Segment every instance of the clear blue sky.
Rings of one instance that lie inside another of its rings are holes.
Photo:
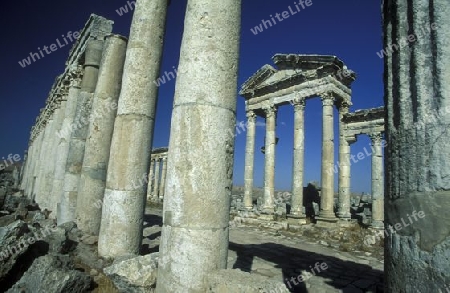
[[[270,16],[288,10],[288,6],[294,7],[294,0],[269,0],[257,1],[243,0],[242,31],[239,77],[239,86],[262,66],[271,62],[271,57],[276,53],[321,54],[336,55],[351,69],[359,75],[353,85],[353,105],[351,111],[383,105],[383,61],[375,53],[382,49],[382,42],[380,1],[342,0],[313,0],[311,6],[256,35],[250,31],[264,19],[268,20]],[[92,12],[115,21],[114,33],[128,36],[132,13],[119,16],[116,10],[128,3],[122,0],[100,0],[34,1],[28,0],[18,2],[6,1],[0,13],[0,26],[2,41],[0,58],[1,62],[0,91],[2,104],[0,117],[0,157],[6,157],[9,153],[22,155],[28,143],[30,129],[40,109],[44,104],[55,77],[63,71],[70,47],[61,48],[23,69],[18,62],[45,45],[49,46],[64,34],[81,29]],[[321,104],[319,98],[307,101],[305,126],[306,140],[305,184],[310,181],[320,181],[321,149]],[[279,108],[277,135],[280,139],[277,149],[276,166],[276,189],[290,189],[292,164],[293,110],[290,105]],[[186,0],[173,0],[169,10],[164,58],[161,73],[173,70],[178,64]],[[175,82],[173,79],[160,87],[155,130],[154,147],[168,146],[171,112]],[[370,192],[371,161],[368,157],[352,166],[352,192]],[[234,183],[243,186],[245,142],[245,133],[236,136]],[[255,186],[263,186],[264,156],[258,150],[264,143],[264,127],[257,127],[255,166]],[[352,145],[352,154],[356,155],[365,148],[370,149],[370,139],[361,135],[356,143]],[[237,121],[245,120],[244,98],[238,97]],[[337,123],[334,132],[338,143]],[[336,147],[336,160],[338,152]]]

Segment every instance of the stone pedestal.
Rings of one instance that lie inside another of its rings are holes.
[[[226,268],[227,262],[229,230],[229,215],[232,181],[234,141],[235,121],[237,79],[241,14],[241,2],[237,0],[212,1],[206,0],[189,0],[186,15],[171,125],[171,132],[168,157],[166,194],[164,200],[163,223],[156,292],[204,292],[208,291],[205,279],[211,272]]]

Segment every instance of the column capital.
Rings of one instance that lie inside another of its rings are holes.
[[[339,104],[339,108],[338,106],[339,112],[341,114],[345,114],[349,113],[349,109],[351,105],[349,102],[345,101],[341,101]]]
[[[296,111],[300,110],[304,110],[305,108],[306,103],[306,99],[304,98],[297,97],[292,100],[292,105],[294,106],[294,110]]]
[[[372,142],[372,145],[381,143],[382,139],[382,137],[383,137],[381,132],[376,132],[378,133],[371,133],[367,135],[370,137],[370,138]]]
[[[324,107],[325,106],[333,106],[335,101],[335,100],[334,96],[330,93],[321,93],[320,96]]]
[[[248,120],[249,121],[254,122],[256,118],[256,114],[254,110],[247,110],[246,112],[246,116]]]
[[[165,162],[167,161],[167,156],[163,156],[165,157],[162,157],[162,161]]]
[[[266,114],[266,118],[272,117],[276,115],[277,109],[278,108],[274,105],[270,105],[263,107],[263,109]]]

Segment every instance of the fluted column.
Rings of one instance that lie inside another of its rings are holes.
[[[351,217],[350,206],[351,190],[350,186],[351,182],[350,150],[350,143],[345,135],[345,123],[343,120],[344,115],[349,112],[349,105],[345,103],[341,103],[339,107],[339,171],[338,188],[339,186],[338,195],[338,217],[342,219],[350,219]],[[334,167],[332,170],[334,171]]]
[[[372,145],[372,226],[375,228],[384,228],[384,183],[383,164],[382,141],[382,133],[376,133],[374,134],[370,134]]]
[[[254,158],[255,144],[256,122],[256,115],[253,110],[249,110],[246,114],[247,118],[247,125],[246,148],[245,158],[244,191],[244,204],[245,208],[249,210],[253,208],[253,191],[254,169]]]
[[[54,120],[53,114],[48,113],[48,116],[45,127],[43,140],[41,152],[39,158],[39,166],[37,172],[35,200],[43,209],[47,207],[46,202],[48,195],[44,192],[45,188],[45,173],[47,167],[48,161],[49,150],[51,142],[51,137]]]
[[[273,214],[275,209],[274,203],[275,189],[275,169],[276,147],[276,116],[277,108],[272,105],[264,109],[266,116],[266,126],[265,149],[265,165],[264,188],[264,201],[263,212],[269,214]]]
[[[167,169],[167,157],[163,157],[162,160],[162,166],[161,177],[159,194],[159,198],[162,199],[163,199],[165,190],[165,185]]]
[[[334,172],[330,172],[334,166],[334,136],[333,113],[334,97],[330,94],[324,94],[322,97],[323,109],[322,120],[323,118],[322,129],[322,175],[321,182],[322,180],[321,189],[321,203],[319,216],[325,218],[335,218],[334,209]]]
[[[304,217],[303,208],[303,189],[304,167],[304,120],[305,98],[297,98],[293,100],[294,110],[294,140],[293,163],[292,191],[291,208],[290,214],[295,216]]]
[[[87,234],[98,235],[100,227],[101,217],[101,209],[98,208],[98,203],[102,202],[105,189],[107,168],[109,160],[111,141],[117,109],[116,105],[119,97],[127,42],[125,37],[117,35],[109,35],[105,39],[104,51],[100,67],[98,81],[94,95],[84,156],[77,200],[77,222],[78,228]]]
[[[155,160],[155,170],[154,187],[154,191],[153,195],[156,202],[157,201],[159,197],[159,192],[160,174],[160,162],[161,158],[160,157],[156,157]]]
[[[241,0],[212,1],[208,0],[188,0],[176,87],[171,125],[167,172],[167,183],[164,203],[162,237],[161,241],[156,292],[160,293],[177,292],[208,292],[205,277],[213,271],[226,268],[228,256],[229,218],[232,182],[234,145],[234,137],[228,134],[235,131],[237,78],[239,54],[239,43],[241,16]]]
[[[138,254],[141,248],[143,228],[143,220],[145,205],[146,180],[140,180],[147,175],[150,164],[158,86],[155,82],[159,75],[162,56],[168,0],[137,0],[130,31],[118,108],[111,145],[110,158],[107,171],[107,178],[102,211],[102,216],[98,247],[99,255],[103,257],[117,257],[132,254]],[[140,179],[139,184],[132,184]]]
[[[385,237],[385,292],[448,292],[450,281],[450,262],[448,261],[450,248],[450,219],[448,209],[450,205],[450,130],[450,36],[450,6],[447,0],[424,1],[418,0],[384,0],[383,5],[384,39],[384,47],[392,48],[394,44],[401,44],[384,57],[385,65],[386,134],[387,142],[385,165],[386,178],[385,223],[386,230],[391,232]],[[415,41],[411,41],[406,45],[402,45],[411,35],[415,36]]]
[[[150,200],[152,199],[153,192],[154,178],[155,161],[154,158],[151,158],[149,173],[148,178],[147,196],[147,199]]]

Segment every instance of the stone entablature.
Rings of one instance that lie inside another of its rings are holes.
[[[347,141],[352,142],[356,142],[356,136],[363,134],[369,135],[383,133],[385,132],[385,114],[384,107],[379,107],[370,109],[358,110],[354,112],[343,115],[343,121],[345,124],[345,137]]]
[[[147,195],[148,200],[155,202],[162,202],[164,195],[164,191],[167,172],[167,167],[168,147],[162,147],[160,148],[156,148],[152,150],[151,155],[150,167],[148,180]]]
[[[109,35],[112,31],[112,26],[114,22],[103,17],[91,14],[89,19],[80,33],[80,35],[70,51],[69,56],[65,64],[64,72],[55,79],[46,101],[46,105],[37,118],[35,127],[32,129],[30,139],[30,145],[45,127],[49,118],[59,106],[60,102],[64,99],[62,96],[68,96],[68,86],[76,86],[77,82],[79,83],[83,74],[83,71],[80,65],[84,65],[84,53],[86,49],[87,42],[91,39],[96,39],[103,40],[105,36]]]
[[[343,62],[334,56],[287,54],[277,54],[272,58],[277,68],[270,65],[265,65],[244,83],[241,88],[240,93],[246,100],[246,105],[248,110],[255,110],[256,114],[264,117],[264,113],[260,110],[270,105],[282,105],[290,103],[295,99],[307,99],[327,94],[331,94],[334,98],[335,103],[345,103],[351,106],[351,83],[356,79],[356,74],[352,71],[347,69]],[[344,76],[341,73],[346,72]]]

